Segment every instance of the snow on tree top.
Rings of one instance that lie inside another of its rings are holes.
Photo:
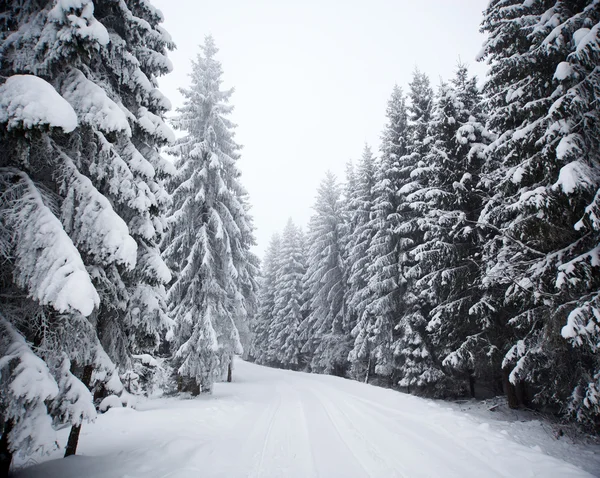
[[[77,115],[69,103],[46,81],[33,75],[12,75],[0,88],[0,123],[8,123],[7,127],[9,130],[19,127],[31,128],[44,125],[61,128],[67,133],[73,131],[77,126]]]

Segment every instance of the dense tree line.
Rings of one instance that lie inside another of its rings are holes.
[[[66,455],[75,453],[81,425],[109,407],[130,403],[132,394],[149,390],[157,363],[153,355],[165,357],[165,381],[171,369],[180,390],[194,394],[211,389],[213,382],[231,375],[231,359],[247,339],[247,318],[255,308],[257,259],[248,251],[254,240],[247,199],[236,164],[240,147],[234,142],[234,125],[228,120],[230,91],[221,90],[221,67],[214,57],[218,50],[208,37],[194,65],[191,85],[173,124],[184,135],[178,140],[163,119],[171,104],[157,89],[157,78],[173,68],[166,54],[175,45],[161,26],[162,14],[146,1],[131,0],[102,2],[76,1],[5,2],[0,22],[0,343],[0,474],[6,475],[14,453],[50,452],[57,447],[55,429],[72,425]],[[166,145],[177,158],[174,164],[160,155]]]
[[[506,393],[510,407],[530,404],[562,413],[596,429],[600,418],[600,127],[600,5],[597,0],[547,1],[492,0],[484,13],[482,29],[488,36],[480,57],[491,66],[482,90],[461,64],[452,79],[441,83],[435,94],[426,75],[416,70],[406,92],[395,86],[388,104],[380,154],[376,160],[367,146],[356,168],[349,170],[344,187],[329,174],[319,188],[305,243],[290,236],[303,238],[297,228],[275,237],[266,255],[252,353],[258,363],[340,375],[401,388],[415,394],[437,397],[478,396]],[[294,297],[294,313],[288,321],[284,308],[290,304],[276,297]],[[294,345],[283,354],[279,337],[293,337]],[[293,280],[288,279],[291,248],[295,240]]]

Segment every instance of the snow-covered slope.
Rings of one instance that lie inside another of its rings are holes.
[[[339,378],[270,369],[237,360],[233,384],[217,384],[213,395],[190,400],[172,399],[149,400],[136,409],[113,409],[98,418],[95,424],[83,428],[78,452],[82,455],[43,463],[17,473],[18,478],[60,477],[64,478],[135,477],[153,478],[214,477],[318,477],[406,477],[410,478],[423,477],[585,477],[591,475],[573,465],[544,454],[537,444],[533,432],[531,446],[517,443],[476,416],[457,411],[443,404]],[[61,441],[66,441],[68,430],[62,430]]]

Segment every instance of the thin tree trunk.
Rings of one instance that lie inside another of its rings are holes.
[[[471,371],[469,374],[469,386],[471,398],[475,398],[475,377],[473,373]]]
[[[227,382],[232,382],[232,361],[230,361],[228,365]]]
[[[369,354],[368,364],[367,365],[367,369],[365,377],[364,383],[368,383],[369,376],[371,365],[371,355]]]
[[[78,443],[80,433],[81,429],[81,425],[73,425],[70,432],[67,444],[65,451],[65,457],[72,455],[75,455]],[[84,385],[89,389],[90,388],[91,380],[93,369],[93,365],[86,365],[83,370],[83,375],[81,380]]]
[[[504,392],[506,395],[509,408],[515,409],[519,407],[519,402],[515,387],[509,380],[510,372],[509,368],[503,368],[502,370],[503,384]]]
[[[0,439],[0,478],[4,478],[8,477],[9,472],[12,460],[13,454],[9,448],[8,437],[13,427],[13,421],[9,419],[4,423],[4,427],[2,435]]]

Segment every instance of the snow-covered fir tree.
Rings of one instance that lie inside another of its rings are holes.
[[[344,295],[344,303],[343,326],[344,330],[352,331],[356,324],[356,315],[353,310],[349,307],[349,302],[352,296],[348,286],[350,275],[350,267],[349,263],[350,249],[350,240],[356,227],[356,223],[353,219],[354,212],[356,207],[358,194],[356,173],[354,164],[351,159],[346,165],[345,183],[343,185],[341,196],[341,204],[342,226],[340,230],[340,246],[342,251],[343,273],[343,283],[346,284]]]
[[[346,266],[348,277],[346,300],[349,311],[356,319],[350,332],[355,336],[353,347],[348,358],[351,365],[350,375],[357,379],[363,380],[367,377],[368,363],[370,355],[367,337],[369,294],[367,269],[369,264],[369,258],[368,251],[376,231],[374,224],[371,220],[375,201],[375,194],[376,164],[371,148],[365,144],[362,156],[358,164],[353,185],[348,187],[350,192],[348,202],[349,216],[347,220],[350,226],[347,231],[346,246]]]
[[[395,86],[386,109],[387,123],[382,136],[381,157],[377,165],[373,190],[373,204],[369,222],[366,227],[374,233],[367,250],[367,290],[364,300],[366,305],[353,331],[354,345],[351,355],[353,362],[359,360],[366,361],[367,367],[366,373],[374,372],[378,375],[391,379],[394,368],[393,346],[394,340],[394,331],[401,303],[402,290],[405,285],[399,271],[399,255],[404,239],[398,233],[400,218],[398,214],[399,202],[399,191],[402,185],[400,174],[400,160],[407,155],[407,113],[404,93],[400,87]]]
[[[497,366],[498,354],[490,336],[492,330],[484,332],[487,324],[479,322],[469,311],[479,299],[480,255],[476,223],[481,209],[482,193],[477,189],[487,136],[484,126],[485,120],[481,112],[481,101],[475,78],[469,78],[467,68],[459,64],[455,78],[449,83],[441,83],[429,128],[429,150],[424,158],[423,166],[413,172],[423,187],[409,196],[424,204],[420,228],[424,233],[423,240],[413,252],[417,262],[418,276],[414,285],[430,307],[426,331],[421,323],[418,335],[411,329],[418,325],[407,323],[409,342],[401,353],[406,357],[402,369],[417,368],[405,375],[417,376],[428,371],[422,368],[429,352],[423,346],[423,337],[427,337],[430,350],[434,349],[437,366],[443,365],[446,375],[436,372],[438,393],[462,394],[468,389],[473,397],[475,376],[488,375],[493,366],[489,362],[495,358]],[[456,376],[449,379],[446,374]]]
[[[254,301],[256,262],[249,250],[254,241],[251,221],[249,216],[245,191],[240,182],[240,173],[237,166],[240,147],[235,141],[234,125],[228,117],[233,108],[229,102],[233,90],[222,90],[222,67],[215,57],[218,51],[212,38],[208,35],[193,65],[190,88],[181,90],[185,100],[173,122],[174,126],[185,133],[170,150],[177,158],[176,173],[172,182],[172,204],[169,233],[165,242],[164,256],[176,273],[168,293],[169,309],[175,322],[174,341],[174,361],[177,371],[180,389],[189,391],[195,394],[212,389],[213,382],[231,371],[233,355],[243,353],[236,323],[247,318],[247,304]]]
[[[301,330],[301,326],[307,312],[303,311],[304,279],[307,270],[304,239],[302,232],[290,219],[283,231],[277,262],[277,268],[273,290],[273,311],[268,330],[268,353],[273,359],[276,364],[285,368],[296,368],[305,365],[301,352],[303,345]]]
[[[600,90],[599,55],[600,8],[597,0],[559,1],[494,1],[487,7],[482,27],[489,37],[482,53],[491,66],[485,89],[490,114],[489,127],[499,136],[489,147],[485,181],[492,195],[479,219],[487,227],[489,236],[484,255],[490,310],[513,330],[514,340],[504,359],[504,367],[512,384],[527,382],[536,402],[547,406],[566,407],[579,420],[588,424],[597,423],[600,410],[598,344],[599,289],[600,279],[598,255],[599,231],[598,220],[599,176],[599,112],[597,101]]]
[[[302,332],[305,342],[302,351],[311,361],[311,370],[342,375],[346,372],[347,364],[347,356],[350,349],[349,331],[344,330],[345,297],[344,269],[342,244],[343,218],[340,198],[341,194],[340,187],[334,175],[328,172],[318,188],[316,200],[313,208],[315,212],[310,220],[307,238],[308,245],[305,310],[309,313],[302,325]]]
[[[251,356],[258,363],[270,365],[274,365],[274,358],[269,355],[270,348],[269,345],[271,336],[269,328],[274,319],[275,311],[275,289],[277,282],[277,274],[279,269],[279,265],[281,246],[281,237],[278,233],[274,233],[271,239],[262,263],[262,271],[259,283],[258,310],[252,322],[252,347]]]
[[[58,387],[49,410],[57,423],[72,423],[75,431],[66,452],[75,452],[80,420],[93,418],[90,393],[85,393],[85,386],[99,386],[116,391],[114,361],[122,369],[129,367],[131,351],[156,348],[158,333],[168,325],[164,308],[162,284],[170,279],[168,268],[162,263],[156,245],[164,228],[161,212],[167,201],[160,179],[168,167],[157,151],[172,135],[160,118],[170,105],[156,88],[156,77],[169,71],[170,64],[165,52],[174,45],[161,27],[162,15],[147,2],[122,2],[110,9],[98,8],[89,0],[75,2],[11,3],[3,13],[0,37],[1,72],[0,113],[1,251],[4,261],[1,280],[4,321],[15,348],[25,351],[23,344],[33,343],[32,355],[45,362]],[[9,449],[16,451],[20,426],[36,427],[9,414],[4,416]],[[10,371],[18,362],[6,361],[2,379],[10,380]],[[11,409],[10,396],[3,396],[2,408]],[[19,362],[37,367],[34,359]],[[42,401],[53,397],[41,394]],[[31,412],[31,420],[41,415]]]
[[[399,282],[402,288],[401,308],[397,312],[393,351],[397,369],[396,374],[400,384],[410,390],[422,392],[431,384],[436,382],[441,374],[426,341],[425,326],[429,305],[426,297],[415,284],[419,274],[414,252],[423,242],[423,227],[422,220],[427,208],[424,202],[416,193],[424,187],[429,167],[425,162],[425,157],[430,148],[428,134],[433,106],[433,93],[427,75],[415,69],[412,80],[409,84],[407,112],[406,154],[399,159],[397,177],[398,191],[396,200],[398,205],[396,211],[398,223],[394,233],[400,238],[397,248]]]

